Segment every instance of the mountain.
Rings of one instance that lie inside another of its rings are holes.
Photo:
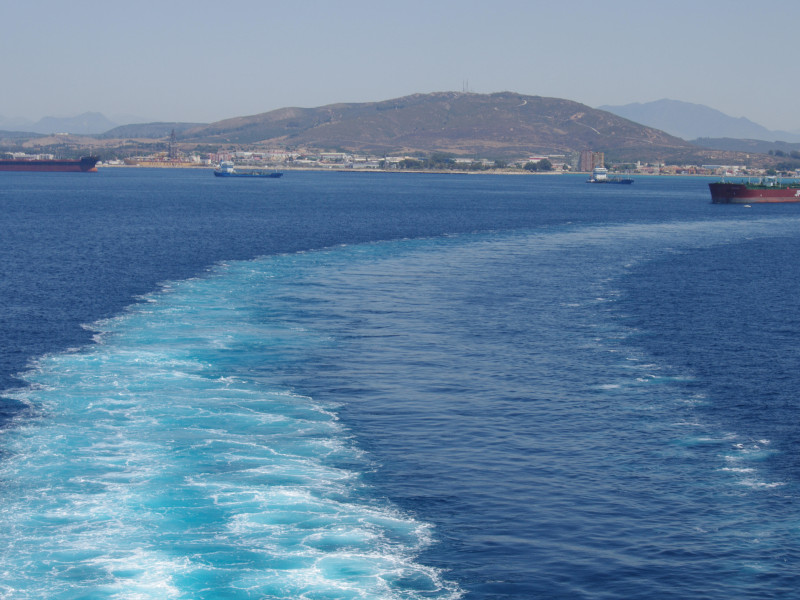
[[[178,136],[179,141],[222,145],[253,144],[300,147],[337,148],[357,152],[382,153],[416,153],[445,152],[461,155],[490,157],[523,156],[529,153],[562,153],[590,149],[618,157],[646,155],[656,157],[676,152],[690,152],[697,149],[683,140],[612,114],[573,101],[507,92],[488,94],[440,92],[414,95],[380,102],[336,104],[315,108],[285,108],[252,116],[235,118],[188,130]]]
[[[204,126],[206,124],[198,123],[168,122],[156,122],[152,123],[142,123],[118,126],[103,133],[97,137],[101,139],[120,139],[124,138],[133,139],[157,139],[171,136],[173,129],[177,134],[188,130]]]
[[[24,143],[28,141],[39,139],[45,137],[41,134],[36,134],[31,132],[8,130],[0,129],[0,145],[5,145],[9,144]]]
[[[101,115],[87,112],[86,127],[74,127],[64,121],[50,123],[44,130],[48,133],[75,133],[90,130],[88,115],[102,117],[96,121],[103,134],[58,136],[27,133],[29,147],[49,151],[69,145],[77,152],[97,152],[101,147],[108,156],[130,155],[134,148],[151,151],[153,144],[165,145],[173,129],[183,150],[233,149],[274,147],[316,150],[345,150],[349,152],[392,155],[428,155],[438,152],[475,158],[516,159],[534,154],[570,154],[584,150],[603,151],[610,162],[666,162],[674,164],[751,164],[769,162],[771,157],[731,151],[703,148],[649,126],[569,100],[506,92],[489,94],[440,92],[428,94],[417,94],[381,102],[333,104],[315,108],[288,108],[201,125],[189,123],[150,123],[108,127],[109,122]],[[27,136],[0,131],[0,147],[17,149]]]
[[[117,126],[117,124],[110,121],[104,115],[94,112],[88,112],[74,117],[59,118],[55,117],[44,117],[30,127],[30,131],[37,133],[48,134],[61,132],[82,135],[88,135],[101,133]]]
[[[731,138],[700,138],[692,141],[694,144],[706,148],[726,151],[767,154],[771,152],[779,156],[781,152],[788,155],[792,152],[800,152],[800,143],[791,143],[780,141],[771,142],[762,140]]]
[[[98,134],[117,126],[117,124],[111,121],[101,114],[94,112],[88,112],[77,116],[61,118],[55,117],[45,117],[36,122],[20,118],[8,118],[0,116],[0,130],[29,132],[39,134],[68,133],[82,135]]]
[[[0,116],[0,131],[11,132],[23,132],[49,135],[55,133],[68,133],[76,135],[90,135],[103,139],[128,138],[145,138],[156,139],[169,136],[172,130],[179,132],[204,125],[200,123],[159,122],[151,123],[143,123],[135,117],[129,117],[133,120],[123,120],[129,125],[120,125],[110,120],[100,113],[88,112],[77,116],[63,118],[45,117],[36,122],[20,118],[7,118]]]
[[[645,103],[635,103],[619,106],[601,106],[600,109],[651,127],[659,129],[686,140],[694,140],[698,138],[738,138],[770,141],[781,140],[789,142],[800,142],[800,134],[782,131],[772,131],[743,117],[739,118],[732,117],[712,108],[702,105],[666,99]]]

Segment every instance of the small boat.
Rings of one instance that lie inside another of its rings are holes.
[[[712,203],[719,204],[781,203],[800,202],[800,183],[796,182],[786,183],[781,182],[777,177],[770,176],[761,178],[753,182],[748,181],[735,183],[722,181],[709,184],[712,199]]]
[[[217,169],[214,170],[214,175],[218,177],[254,177],[277,178],[281,177],[283,173],[278,171],[274,171],[258,168],[247,168],[237,170],[232,162],[225,161],[220,164]]]
[[[595,167],[593,170],[591,179],[587,180],[587,183],[598,183],[621,184],[633,184],[633,179],[629,177],[623,178],[614,176],[608,177],[608,170],[604,167]]]

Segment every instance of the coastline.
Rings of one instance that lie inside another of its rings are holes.
[[[392,169],[361,169],[310,167],[299,167],[266,165],[258,167],[279,170],[285,172],[334,172],[352,174],[384,173],[389,174],[415,174],[466,175],[502,175],[525,176],[591,176],[591,171],[548,171],[532,172],[519,169],[461,170]],[[158,164],[149,163],[132,165],[124,164],[98,164],[98,169],[113,169],[120,168],[143,169],[180,169],[209,170],[213,171],[216,167],[211,165],[167,164]],[[716,177],[714,175],[687,173],[633,173],[628,174],[633,177],[697,177],[701,178]]]

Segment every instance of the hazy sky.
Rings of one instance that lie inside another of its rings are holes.
[[[277,1],[135,0],[3,0],[0,15],[0,116],[9,117],[71,116],[94,110],[113,118],[136,115],[145,120],[210,122],[290,106],[314,107],[332,103],[378,101],[420,92],[461,91],[467,80],[470,91],[482,93],[505,91],[570,99],[593,106],[649,101],[668,98],[707,105],[736,117],[744,116],[772,129],[800,129],[800,78],[796,72],[800,6],[798,0],[644,0],[527,0],[330,0]]]

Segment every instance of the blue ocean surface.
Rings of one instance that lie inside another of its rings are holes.
[[[800,278],[800,205],[712,206],[705,178],[640,178],[631,186],[591,186],[578,176],[485,176],[290,172],[277,181],[216,180],[208,171],[106,169],[92,175],[0,173],[0,376],[5,390],[0,407],[0,599],[275,599],[796,598],[800,575],[800,400]]]

